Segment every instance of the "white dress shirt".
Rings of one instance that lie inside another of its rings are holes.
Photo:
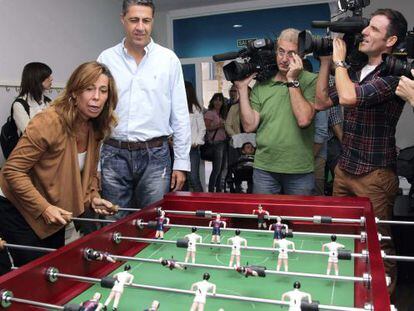
[[[118,125],[113,131],[111,137],[123,141],[147,141],[156,137],[173,135],[174,161],[174,170],[190,171],[190,164],[189,153],[191,145],[191,129],[182,70],[180,62],[174,52],[151,41],[145,48],[145,55],[138,65],[135,60],[128,52],[124,45],[125,38],[121,43],[102,52],[98,58],[98,61],[107,65],[115,79],[117,85],[119,98],[116,113],[118,117]]]

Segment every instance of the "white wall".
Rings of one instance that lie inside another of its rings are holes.
[[[0,84],[9,83],[20,83],[21,72],[25,63],[33,61],[40,61],[49,65],[53,69],[54,84],[59,85],[64,85],[71,72],[80,64],[86,61],[94,60],[102,50],[118,43],[124,34],[119,19],[121,5],[119,0],[37,0],[33,1],[25,0],[0,0]],[[7,90],[0,86],[0,126],[4,123],[9,114],[11,102],[16,95],[16,89]],[[0,151],[0,163],[4,160]],[[52,97],[56,97],[56,92],[52,92]]]

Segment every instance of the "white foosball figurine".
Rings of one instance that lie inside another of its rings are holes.
[[[277,245],[278,246],[278,250],[279,252],[277,266],[276,270],[279,271],[283,262],[284,265],[284,269],[287,273],[288,269],[288,254],[289,246],[291,246],[292,250],[295,251],[295,243],[286,239],[286,235],[283,233],[280,240],[276,239],[275,239],[273,243],[273,247],[274,249]]]
[[[192,227],[192,233],[186,235],[185,238],[188,239],[188,243],[187,252],[185,259],[186,264],[187,263],[190,256],[191,256],[192,260],[192,263],[195,263],[196,248],[196,244],[197,242],[202,243],[202,237],[196,233],[197,229],[196,227]]]
[[[112,311],[116,311],[118,306],[119,302],[124,290],[124,286],[132,284],[134,277],[131,273],[127,272],[132,268],[129,264],[126,264],[123,272],[119,272],[114,275],[115,280],[116,279],[109,296],[108,297],[104,304],[103,310],[107,310],[107,307],[114,298],[114,300]]]
[[[334,265],[335,273],[338,277],[339,273],[338,264],[338,250],[345,247],[345,246],[341,244],[336,242],[337,237],[335,236],[337,235],[332,235],[331,238],[331,242],[323,244],[322,249],[324,252],[326,247],[329,251],[329,256],[326,274],[329,275],[331,270],[332,265]]]
[[[312,300],[310,294],[299,290],[301,286],[300,282],[296,281],[293,285],[294,289],[291,291],[284,293],[281,298],[282,301],[287,301],[285,300],[289,299],[289,311],[301,311],[301,307],[302,301],[303,299],[307,299],[309,304],[310,304]]]
[[[230,258],[229,267],[233,266],[234,259],[236,256],[236,267],[239,267],[240,265],[241,246],[242,242],[246,248],[247,246],[247,240],[239,236],[241,232],[238,228],[235,232],[235,236],[231,238],[228,239],[227,244],[231,244],[232,246],[231,256]]]
[[[205,306],[207,293],[211,292],[214,296],[216,292],[216,285],[207,281],[211,278],[209,273],[204,273],[203,276],[203,280],[192,284],[191,289],[193,291],[195,291],[195,297],[192,305],[190,311],[203,311]]]

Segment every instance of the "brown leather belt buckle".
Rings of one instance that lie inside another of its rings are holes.
[[[147,148],[151,148],[158,147],[162,146],[165,137],[157,137],[145,142],[124,141],[120,141],[110,138],[105,141],[105,143],[111,146],[123,149],[126,149],[130,151],[139,150]]]

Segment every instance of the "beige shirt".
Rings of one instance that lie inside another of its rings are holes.
[[[46,225],[41,215],[46,208],[51,205],[57,206],[73,213],[74,218],[84,212],[85,208],[89,207],[93,197],[99,197],[98,190],[98,180],[96,170],[99,157],[99,148],[100,142],[96,140],[94,131],[90,125],[87,151],[87,156],[82,174],[79,167],[77,146],[75,137],[68,135],[60,118],[53,106],[36,115],[27,126],[26,130],[8,159],[0,173],[0,186],[5,196],[18,210],[38,236],[43,239],[55,233],[64,226],[60,225]]]
[[[241,134],[240,114],[240,105],[238,104],[234,104],[230,107],[225,123],[225,129],[228,135],[231,137],[237,134]]]

